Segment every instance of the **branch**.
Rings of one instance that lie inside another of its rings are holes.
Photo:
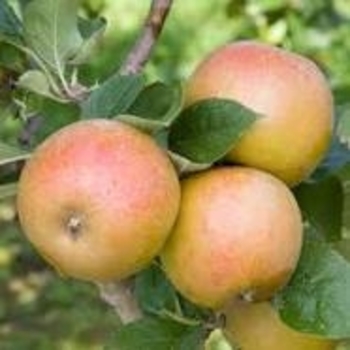
[[[129,53],[119,72],[124,75],[133,74],[140,72],[145,64],[148,60],[151,54],[157,40],[160,35],[168,14],[172,6],[173,0],[152,0],[151,7],[145,22],[143,30],[140,36]]]
[[[172,6],[173,0],[153,0],[141,33],[139,37],[119,70],[119,74],[126,75],[139,73],[148,60],[162,30],[168,14]],[[133,280],[127,280],[119,282],[102,284],[97,284],[102,299],[115,310],[124,324],[134,321],[142,317],[142,312],[133,293]]]
[[[142,313],[138,305],[132,289],[133,284],[131,280],[126,280],[124,281],[120,281],[113,283],[98,283],[97,285],[99,289],[101,298],[104,301],[113,308],[119,317],[123,324],[125,324],[136,320],[142,317]]]
[[[43,123],[43,117],[39,115],[36,115],[32,116],[26,120],[23,128],[20,133],[18,137],[18,141],[21,145],[25,147],[32,146],[33,140],[33,139],[39,130]]]

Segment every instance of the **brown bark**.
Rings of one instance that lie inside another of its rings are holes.
[[[147,17],[140,35],[136,42],[127,56],[125,61],[120,69],[120,73],[124,75],[139,73],[145,64],[149,59],[155,45],[161,33],[168,14],[172,6],[173,0],[153,0]]]

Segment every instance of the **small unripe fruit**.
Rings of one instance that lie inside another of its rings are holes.
[[[197,101],[213,97],[233,99],[260,114],[260,118],[227,155],[227,160],[235,163],[239,163],[268,171],[281,179],[291,186],[295,185],[307,177],[315,168],[327,150],[330,142],[333,120],[333,103],[331,91],[322,73],[316,65],[305,57],[274,47],[252,41],[235,43],[219,48],[200,64],[187,83],[186,102],[188,106]]]
[[[213,309],[219,308],[230,299],[241,295],[254,300],[268,298],[287,282],[295,268],[299,257],[302,243],[302,221],[300,211],[292,194],[284,183],[267,173],[255,169],[242,167],[224,167],[209,170],[187,178],[182,183],[182,197],[178,219],[161,255],[165,271],[175,286],[183,295],[196,304]]]
[[[125,124],[115,121],[99,119],[77,122],[66,127],[51,136],[39,146],[23,169],[18,187],[18,211],[21,224],[26,235],[43,256],[63,274],[84,280],[105,281],[127,277],[148,265],[162,247],[174,223],[178,210],[180,198],[180,187],[177,175],[165,152],[158,147],[151,137]]]
[[[235,302],[226,311],[227,320],[225,330],[225,334],[232,344],[237,344],[240,349],[249,350],[336,350],[337,342],[329,340],[313,335],[299,332],[285,325],[280,319],[277,312],[269,302],[255,303]]]

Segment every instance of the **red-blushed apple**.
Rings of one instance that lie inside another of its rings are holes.
[[[39,146],[23,169],[19,182],[17,204],[20,222],[25,234],[41,254],[62,274],[85,280],[98,281],[102,282],[126,278],[148,265],[161,249],[169,234],[178,212],[180,197],[180,186],[176,172],[166,154],[151,137],[121,122],[101,119],[76,122],[65,127],[52,135]]]
[[[254,303],[240,302],[236,301],[225,310],[227,320],[224,332],[229,341],[236,345],[243,350],[335,350],[338,342],[313,335],[299,332],[284,324],[279,317],[277,312],[269,302]]]
[[[258,300],[268,298],[287,283],[298,262],[302,244],[302,220],[299,208],[289,188],[280,180],[267,173],[252,168],[238,167],[229,167],[215,168],[190,176],[182,181],[182,197],[179,214],[172,233],[161,254],[161,259],[166,273],[176,288],[188,299],[201,306],[214,309],[219,308],[229,300],[242,295],[247,299]]]
[[[236,146],[227,153],[226,160],[231,162],[238,163],[268,171],[292,186],[297,184],[310,175],[327,151],[331,138],[333,123],[333,104],[332,93],[322,72],[312,61],[306,58],[279,48],[253,41],[244,41],[226,45],[217,49],[206,58],[197,68],[188,81],[186,91],[186,104],[190,105],[200,100],[211,98],[221,98],[232,99],[237,101],[261,115],[257,121],[243,136]]]

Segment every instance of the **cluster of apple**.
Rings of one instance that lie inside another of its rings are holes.
[[[102,282],[127,278],[144,268],[156,257],[160,256],[165,273],[181,294],[194,303],[207,308],[220,309],[235,299],[258,301],[268,300],[288,282],[298,262],[303,240],[303,227],[301,213],[289,187],[296,185],[309,176],[325,154],[331,138],[333,119],[333,105],[331,92],[324,77],[316,65],[307,59],[283,50],[255,42],[239,42],[219,48],[200,64],[188,82],[186,89],[186,106],[212,97],[233,99],[262,115],[224,158],[225,165],[218,165],[180,180],[165,150],[161,149],[151,137],[133,127],[114,120],[96,119],[73,123],[52,135],[40,145],[24,168],[20,180],[18,194],[18,212],[24,232],[48,262],[64,275],[86,280]],[[315,338],[309,339],[308,349],[331,349],[329,343]]]

